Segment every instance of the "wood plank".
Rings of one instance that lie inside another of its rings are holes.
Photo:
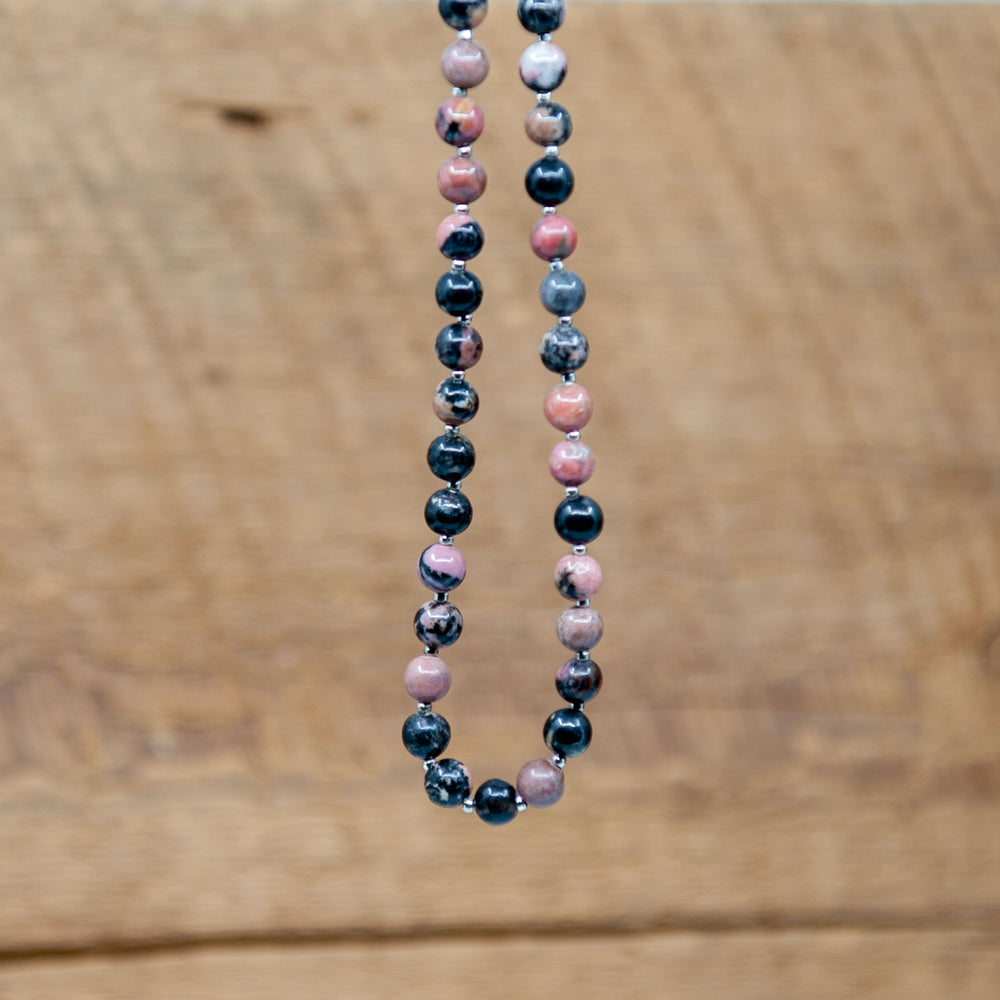
[[[1000,447],[996,317],[1000,312],[1000,215],[989,167],[1000,153],[1000,120],[980,100],[997,85],[1000,12],[995,8],[647,6],[588,5],[575,8],[562,36],[575,68],[563,92],[578,127],[567,153],[579,180],[573,203],[594,359],[584,372],[600,408],[590,432],[600,466],[592,486],[610,518],[603,539],[606,690],[595,705],[596,745],[570,772],[567,800],[502,832],[428,807],[397,735],[408,706],[398,678],[414,647],[408,624],[421,597],[411,565],[427,539],[419,512],[433,485],[421,458],[435,427],[427,402],[440,373],[430,347],[440,323],[429,292],[440,270],[429,236],[443,211],[432,185],[442,151],[428,123],[445,92],[435,61],[448,35],[421,4],[30,2],[5,3],[0,115],[10,146],[0,166],[0,455],[0,942],[5,953],[262,934],[767,925],[995,928],[1000,922]],[[454,749],[481,779],[536,756],[559,662],[549,570],[560,552],[548,525],[557,495],[542,472],[551,439],[537,412],[551,378],[533,358],[545,322],[533,297],[540,271],[524,247],[533,214],[519,187],[532,151],[519,132],[526,92],[509,81],[525,35],[498,9],[482,33],[496,68],[483,90],[490,189],[483,201],[486,357],[474,373],[484,410],[470,428],[481,462],[467,484],[477,518],[461,545],[472,569],[460,596],[468,627],[452,658],[457,684],[442,708],[455,727]]]
[[[215,947],[182,953],[70,959],[48,965],[13,963],[0,968],[0,992],[6,1000],[45,1000],[70,995],[76,1000],[171,1000],[181,994],[187,1000],[210,1000],[237,995],[245,1000],[292,996],[305,1000],[318,1000],[335,994],[360,999],[405,996],[416,999],[505,993],[526,1000],[542,1000],[556,993],[585,997],[625,995],[636,1000],[699,1000],[703,997],[733,995],[750,1000],[769,1000],[776,995],[793,1000],[852,1000],[904,995],[912,1000],[993,1000],[1000,971],[1000,951],[996,938],[973,932],[864,932],[848,929],[822,933],[793,932],[702,935],[691,933],[620,936],[466,939],[287,947]]]

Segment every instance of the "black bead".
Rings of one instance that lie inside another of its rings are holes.
[[[555,512],[555,529],[563,540],[574,545],[589,543],[598,537],[603,527],[603,513],[599,505],[592,498],[582,495],[568,497],[560,503]]]
[[[460,761],[450,758],[437,761],[428,769],[425,778],[425,789],[431,802],[446,808],[453,808],[461,805],[470,794],[471,782],[467,769]]]
[[[562,25],[565,15],[566,7],[565,0],[519,0],[517,12],[518,18],[521,24],[526,30],[536,34],[542,34],[554,32]]]
[[[421,644],[432,649],[436,649],[453,645],[461,635],[463,624],[463,618],[457,607],[448,601],[427,601],[417,611],[414,620],[414,631]]]
[[[571,325],[559,324],[546,332],[541,342],[540,353],[542,363],[549,370],[562,375],[576,371],[584,365],[588,359],[589,347],[586,336],[577,328]]]
[[[564,708],[553,712],[546,721],[543,731],[545,743],[553,752],[564,757],[574,757],[583,753],[590,745],[592,738],[592,725],[586,715],[578,709]]]
[[[525,177],[525,185],[528,195],[537,203],[546,207],[556,206],[566,201],[572,193],[574,186],[574,177],[569,165],[559,158],[544,157],[534,162],[529,168]]]
[[[431,495],[425,507],[425,521],[432,531],[440,535],[456,535],[466,530],[471,522],[473,512],[471,502],[461,491],[453,488],[444,488]]]
[[[480,280],[470,272],[453,268],[440,277],[436,287],[436,297],[439,307],[451,316],[462,316],[470,314],[476,310],[482,302],[483,290]]]
[[[516,792],[514,787],[502,779],[490,779],[482,784],[475,793],[474,802],[476,814],[485,822],[491,825],[503,825],[514,819],[517,815]]]
[[[444,717],[433,712],[422,713],[418,712],[408,717],[404,723],[402,731],[403,744],[409,753],[422,759],[429,759],[437,756],[449,745],[451,733],[449,724]]]
[[[463,224],[454,227],[440,248],[442,254],[449,259],[468,261],[477,256],[483,248],[485,240],[484,231],[478,222],[469,217]]]
[[[582,703],[590,701],[599,693],[602,683],[602,673],[597,663],[590,658],[583,660],[576,658],[565,663],[556,674],[555,685],[560,696],[570,703]]]
[[[435,343],[436,354],[440,362],[452,371],[464,371],[476,364],[482,355],[483,345],[481,336],[476,329],[462,319],[446,326],[439,331]]]
[[[570,316],[579,310],[585,301],[586,293],[584,282],[575,272],[564,269],[551,272],[543,278],[540,287],[540,299],[545,309],[558,316]]]
[[[473,28],[480,24],[486,15],[488,7],[488,0],[438,0],[439,13],[444,21],[450,26],[459,30],[464,30]]]
[[[475,462],[475,451],[471,442],[463,436],[458,434],[451,435],[443,434],[432,440],[427,452],[427,463],[432,473],[437,477],[448,482],[455,482],[463,479],[473,470]]]

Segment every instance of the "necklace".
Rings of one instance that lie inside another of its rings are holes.
[[[457,150],[438,170],[438,188],[454,208],[437,229],[437,246],[452,265],[436,284],[437,303],[454,320],[438,333],[435,353],[451,374],[438,385],[432,405],[445,430],[430,443],[426,459],[432,473],[446,484],[427,500],[424,520],[439,539],[423,551],[418,562],[419,581],[435,595],[417,610],[413,627],[425,651],[407,665],[403,679],[407,691],[419,704],[403,725],[403,746],[424,763],[425,789],[432,803],[445,807],[459,807],[493,825],[505,824],[529,807],[547,807],[562,798],[565,760],[583,753],[591,743],[592,726],[582,707],[601,689],[601,670],[589,654],[604,632],[601,617],[589,604],[602,582],[601,566],[586,551],[604,526],[600,505],[579,491],[595,470],[592,452],[579,438],[592,413],[591,396],[574,375],[588,358],[588,339],[573,324],[573,314],[584,304],[585,287],[578,275],[563,266],[578,242],[574,225],[556,210],[572,193],[575,177],[558,153],[572,131],[570,115],[550,97],[566,76],[567,56],[550,38],[565,19],[565,0],[518,0],[518,21],[538,39],[522,53],[519,69],[522,80],[537,96],[524,124],[529,139],[544,147],[544,155],[531,164],[524,179],[527,193],[543,210],[529,237],[533,252],[550,266],[539,290],[543,307],[558,318],[539,345],[542,364],[562,379],[545,397],[543,409],[548,423],[566,436],[552,449],[548,468],[566,495],[555,511],[555,531],[572,549],[557,562],[553,579],[560,594],[573,603],[558,616],[557,637],[575,655],[556,671],[556,691],[570,705],[553,712],[544,723],[543,738],[553,757],[531,760],[520,769],[515,786],[499,778],[485,781],[473,793],[469,769],[459,760],[440,757],[450,743],[450,725],[433,707],[450,689],[451,674],[439,651],[457,642],[463,627],[462,615],[449,597],[465,578],[466,564],[453,539],[470,525],[473,509],[461,486],[475,464],[475,448],[458,429],[476,415],[479,398],[465,376],[482,354],[482,338],[470,322],[483,297],[482,283],[466,266],[484,247],[484,232],[468,208],[486,189],[486,172],[470,148],[483,131],[483,112],[467,92],[484,81],[489,70],[489,54],[472,36],[486,15],[488,0],[437,0],[442,19],[459,33],[442,55],[442,70],[454,91],[437,111],[437,134]]]

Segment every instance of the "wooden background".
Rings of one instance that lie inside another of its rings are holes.
[[[500,829],[429,806],[397,734],[410,707],[400,677],[410,655],[424,497],[436,486],[422,461],[434,424],[436,223],[446,210],[433,185],[444,150],[431,125],[446,90],[436,60],[450,36],[429,3],[268,3],[249,0],[1,0],[0,10],[0,814],[0,999],[9,1000],[507,997],[992,1000],[1000,994],[1000,15],[998,7],[575,4],[561,35],[572,69],[561,95],[578,127],[566,153],[579,182],[567,212],[579,224],[592,362],[580,377],[598,400],[590,439],[609,526],[593,550],[605,564],[605,691],[594,705],[595,745],[568,769],[565,801]],[[500,1],[480,31],[495,69],[480,93],[488,124],[478,152],[491,174],[483,202],[486,357],[471,377],[484,402],[471,431],[481,462],[467,484],[477,517],[462,546],[472,567],[460,596],[468,630],[451,657],[457,684],[442,706],[475,779],[505,775],[539,752],[559,654],[550,569],[561,550],[549,520],[559,492],[543,470],[554,436],[539,414],[551,377],[535,359],[545,320],[534,293],[543,270],[525,247],[534,212],[520,185],[534,150],[519,125],[531,101],[513,70],[528,37]]]

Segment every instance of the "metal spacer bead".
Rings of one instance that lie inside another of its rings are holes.
[[[547,145],[544,150],[544,155],[549,158],[555,158],[559,156],[560,149],[558,145]]]
[[[578,600],[574,603],[576,607],[585,608],[590,607],[590,601],[588,597],[584,599]]]
[[[584,703],[580,701],[574,701],[570,703],[572,709],[578,711],[582,711]]]
[[[551,92],[539,92],[536,96],[537,103],[542,104],[547,104],[551,102]]]
[[[449,592],[435,592],[435,599],[440,602],[445,602],[448,600]]]
[[[451,261],[451,266],[453,270],[460,271],[464,271],[466,264],[464,260],[455,259]]]
[[[449,546],[453,544],[453,536],[446,535],[442,534],[443,535],[439,535],[439,543],[443,545]]]
[[[429,771],[432,766],[436,764],[436,760],[434,758],[430,758],[423,761],[423,769],[425,773]]]
[[[564,492],[567,497],[575,497],[579,495],[579,488],[575,486],[566,486]]]
[[[449,481],[448,486],[453,489],[461,490],[463,484],[463,480],[459,479],[457,480]]]
[[[579,430],[575,430],[566,433],[566,439],[572,441],[576,441],[580,440],[581,435]]]
[[[444,434],[449,437],[453,437],[458,435],[458,425],[444,424]]]
[[[457,36],[458,40],[465,41],[472,40],[473,36],[473,31],[470,29],[463,29],[458,31]]]
[[[474,801],[471,797],[464,800],[462,805],[462,809],[463,813],[470,814],[474,812]]]
[[[564,270],[564,262],[560,259],[555,259],[550,262],[550,271],[554,272],[558,272]]]
[[[557,213],[557,206],[545,206],[542,210],[542,214],[551,216]]]
[[[562,375],[562,381],[565,383],[574,383],[576,379],[575,373],[571,372]]]
[[[537,35],[540,42],[549,42],[553,39],[551,33],[541,33]]]
[[[469,205],[464,203],[454,204],[455,214],[469,214]]]
[[[418,714],[424,715],[429,713],[432,709],[431,703],[418,703],[417,708]]]
[[[424,648],[424,655],[437,655],[435,651],[432,647],[426,646]]]
[[[457,86],[452,88],[452,96],[458,97],[462,97],[467,96],[468,90]]]
[[[451,374],[451,378],[456,381],[464,381],[466,374],[464,370],[452,370]]]
[[[528,807],[527,804],[519,794],[515,796],[515,801],[516,807],[518,812],[522,812],[526,811]]]
[[[456,148],[456,154],[460,157],[467,158],[471,156],[472,150],[472,146],[467,145]]]
[[[582,650],[577,652],[577,659],[583,661],[590,660],[590,650]]]
[[[575,545],[572,550],[575,555],[585,555],[587,551],[586,545]]]
[[[562,316],[558,318],[559,324],[565,326],[572,326],[572,316]]]
[[[564,769],[566,762],[566,758],[557,754],[552,757],[552,763],[560,769]]]

